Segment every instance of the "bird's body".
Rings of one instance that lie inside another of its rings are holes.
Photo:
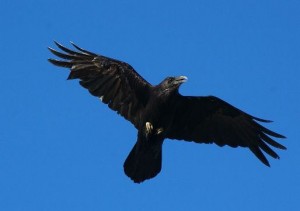
[[[182,96],[178,90],[181,84],[187,80],[186,76],[174,77],[168,77],[159,84],[154,86],[149,83],[144,79],[127,63],[99,55],[93,53],[80,48],[73,44],[78,51],[74,51],[66,48],[60,44],[56,43],[59,48],[65,52],[63,53],[59,52],[51,48],[49,48],[52,53],[65,60],[59,60],[49,59],[49,61],[55,65],[70,68],[71,71],[68,79],[80,79],[80,84],[84,87],[88,89],[91,94],[99,98],[113,110],[121,115],[133,124],[138,131],[137,141],[124,163],[124,171],[133,181],[139,183],[156,176],[161,171],[162,149],[163,142],[166,138],[179,140],[192,141],[198,143],[214,143],[220,146],[229,145],[227,146],[236,147],[240,146],[249,148],[265,165],[269,166],[269,163],[262,151],[274,158],[280,158],[268,145],[281,149],[287,149],[269,137],[285,138],[283,136],[268,129],[257,123],[260,122],[271,122],[250,115],[240,110],[220,99],[213,96],[202,97]]]

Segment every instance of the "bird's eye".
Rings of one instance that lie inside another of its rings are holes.
[[[172,82],[173,80],[174,79],[170,78],[169,77],[168,82]]]

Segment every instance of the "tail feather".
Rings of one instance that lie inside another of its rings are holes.
[[[124,163],[124,171],[126,175],[132,179],[135,183],[139,183],[143,182],[143,181],[154,177],[161,171],[162,161],[162,144],[153,145],[151,146],[137,142],[132,149]]]

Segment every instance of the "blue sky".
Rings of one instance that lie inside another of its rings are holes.
[[[0,42],[1,95],[0,115],[0,210],[15,210],[75,210],[274,210],[299,210],[300,179],[299,104],[300,90],[299,80],[300,74],[300,2],[295,0],[216,1],[157,1],[93,1],[8,1],[0,2],[0,21],[1,25]],[[46,60],[51,56],[46,47],[53,46],[53,39],[69,46],[69,41],[73,41],[83,48],[128,62],[148,81],[155,84],[167,76],[187,75],[190,80],[180,88],[182,95],[215,95],[253,115],[276,121],[265,126],[285,135],[289,138],[280,142],[287,146],[287,151],[276,150],[281,156],[280,160],[269,159],[272,167],[268,168],[261,164],[247,149],[222,147],[167,140],[163,147],[163,171],[156,177],[137,186],[123,172],[122,164],[136,140],[136,130],[131,124],[110,110],[96,98],[91,96],[74,81],[65,81],[69,71],[51,66]]]

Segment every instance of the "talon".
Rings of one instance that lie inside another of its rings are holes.
[[[163,128],[158,128],[156,132],[157,135],[161,134],[163,132]]]

